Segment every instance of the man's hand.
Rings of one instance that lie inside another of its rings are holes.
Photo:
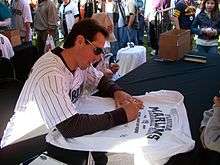
[[[110,70],[115,74],[119,69],[119,65],[116,63],[111,63],[110,66]]]
[[[126,114],[128,122],[135,120],[137,118],[139,110],[143,108],[143,104],[140,102],[130,102],[126,103],[121,106],[124,110]]]
[[[135,103],[139,105],[140,105],[141,108],[145,107],[144,106],[142,101],[137,99],[133,97],[129,94],[123,91],[116,91],[114,94],[115,104],[116,102],[116,107],[122,107],[122,105],[125,105],[129,103]]]

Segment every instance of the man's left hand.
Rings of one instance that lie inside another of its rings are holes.
[[[144,108],[143,102],[140,100],[131,96],[131,95],[123,91],[116,91],[114,94],[115,104],[116,102],[116,107],[118,108],[125,104],[133,102],[136,102],[142,105],[142,108]]]

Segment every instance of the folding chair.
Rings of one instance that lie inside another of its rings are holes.
[[[15,79],[15,73],[14,68],[10,60],[4,57],[0,57],[0,79],[11,78],[11,79]]]

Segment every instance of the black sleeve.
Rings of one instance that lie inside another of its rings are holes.
[[[115,126],[127,123],[127,117],[125,112],[123,108],[119,108],[110,112],[105,112],[104,114],[96,115],[80,114],[76,114],[73,116],[56,125],[56,127],[61,133],[65,138],[72,138],[90,134],[103,130],[106,130],[111,128]]]
[[[118,90],[124,90],[112,80],[108,78],[105,76],[103,76],[100,81],[97,88],[99,91],[99,95],[101,96],[108,97],[112,97],[114,96],[114,92]]]

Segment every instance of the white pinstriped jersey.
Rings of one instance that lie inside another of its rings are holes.
[[[72,116],[77,113],[76,108],[74,104],[82,93],[83,86],[93,86],[95,89],[104,73],[98,71],[92,66],[84,70],[78,69],[73,73],[70,72],[63,62],[60,57],[56,55],[49,51],[38,60],[33,67],[28,79],[25,84],[20,95],[15,108],[15,112],[18,111],[23,111],[33,107],[28,105],[36,105],[40,112],[43,119],[45,123],[49,128],[53,128],[54,126]]]

